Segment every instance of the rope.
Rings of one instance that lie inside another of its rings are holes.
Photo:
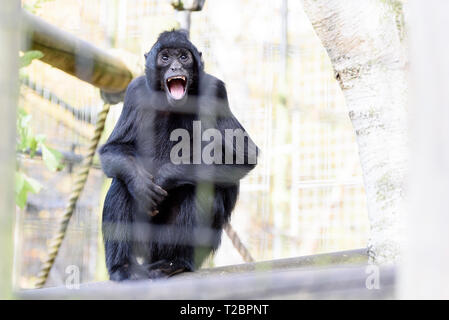
[[[85,185],[100,138],[104,128],[105,122],[110,106],[111,105],[105,103],[102,109],[98,115],[98,119],[96,125],[94,135],[91,140],[87,155],[84,159],[84,161],[80,169],[77,173],[73,189],[72,189],[70,198],[61,221],[60,222],[58,231],[56,235],[51,241],[48,251],[48,256],[41,268],[36,285],[37,288],[41,288],[45,284],[66,233],[67,228],[71,217],[73,214],[76,204]]]
[[[225,225],[225,229],[226,233],[232,242],[233,245],[242,257],[245,262],[254,262],[254,260],[250,253],[242,242],[236,231],[233,229],[230,223],[229,223]]]

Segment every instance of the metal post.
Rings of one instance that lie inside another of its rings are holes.
[[[409,34],[411,70],[410,96],[410,146],[411,144],[408,214],[406,218],[407,226],[403,255],[399,270],[398,297],[408,299],[449,299],[449,234],[448,230],[449,220],[449,94],[447,88],[449,81],[449,65],[446,60],[449,55],[449,44],[442,39],[447,38],[449,1],[433,0],[428,1],[412,0],[410,4],[410,29]]]
[[[18,63],[19,41],[20,38],[19,29],[20,0],[3,0],[0,6],[0,44],[2,49],[0,51],[0,136],[3,140],[0,144],[0,175],[1,179],[0,188],[0,299],[7,299],[12,298],[12,284],[13,238],[14,198],[15,145],[16,121],[16,112],[18,92]]]
[[[181,10],[183,11],[178,11],[176,12],[177,16],[177,20],[179,24],[179,28],[182,29],[186,30],[189,34],[190,33],[191,17],[191,12],[186,10]]]
[[[185,1],[177,0],[173,0],[172,3],[173,8],[177,11],[177,19],[180,29],[183,29],[190,33],[191,17],[191,12],[196,11],[201,11],[204,5],[205,0],[193,0]]]

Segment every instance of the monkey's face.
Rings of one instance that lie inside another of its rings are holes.
[[[190,51],[182,48],[167,48],[160,51],[157,56],[157,66],[160,71],[161,87],[165,92],[169,104],[175,107],[184,105],[187,99],[189,88],[192,84],[192,81],[195,79],[194,74],[194,60]]]

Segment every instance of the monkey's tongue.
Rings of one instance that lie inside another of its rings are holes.
[[[171,80],[169,84],[169,90],[174,99],[180,99],[183,97],[184,93],[184,84],[182,80],[180,80],[174,79],[176,80]]]

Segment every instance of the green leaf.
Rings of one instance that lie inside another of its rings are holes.
[[[17,206],[22,209],[25,207],[27,200],[27,196],[28,194],[24,188],[18,193],[16,193],[16,196],[15,201]]]
[[[18,115],[19,117],[24,116],[28,115],[27,114],[27,113],[23,107],[19,107],[18,110]]]
[[[17,194],[23,188],[25,179],[24,178],[24,174],[20,172],[16,172],[15,175],[15,193]]]
[[[30,157],[32,158],[34,157],[37,150],[38,144],[38,142],[36,138],[32,136],[28,144],[29,145]]]
[[[27,201],[28,194],[29,192],[34,193],[38,193],[42,189],[42,185],[36,180],[32,178],[27,176],[21,172],[16,172],[15,179],[15,202],[22,210],[25,206]]]
[[[27,3],[23,4],[23,8],[26,10],[31,12],[32,13],[36,13],[37,9],[43,8],[42,7],[42,5],[43,3],[52,1],[54,0],[34,0],[34,1],[28,4]]]
[[[51,148],[47,146],[43,143],[40,143],[41,148],[42,152],[42,156],[45,164],[49,170],[53,171],[57,171],[57,170],[62,168],[61,162],[62,156],[62,154],[58,151]]]
[[[22,151],[23,152],[27,150],[28,148],[32,148],[34,143],[34,138],[33,137],[32,130],[30,127],[31,115],[26,114],[26,112],[22,110],[19,110],[17,122],[17,135],[18,139],[17,144],[17,149]]]
[[[33,51],[28,51],[24,53],[24,55],[20,57],[20,68],[23,68],[29,66],[32,62],[33,60],[37,59],[41,59],[44,55],[41,51],[35,50],[31,50]]]

